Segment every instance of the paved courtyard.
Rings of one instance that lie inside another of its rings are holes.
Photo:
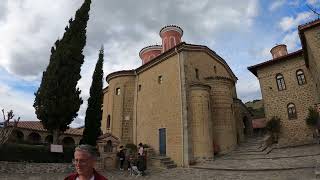
[[[252,172],[240,171],[226,171],[212,170],[176,168],[176,169],[152,172],[146,176],[141,177],[131,176],[126,172],[113,171],[111,172],[104,172],[103,174],[108,177],[109,180],[134,180],[139,179],[162,180],[311,180],[315,179],[314,170],[312,169],[305,169],[282,171],[256,171]],[[8,175],[1,174],[0,180],[5,180],[54,180],[63,179],[67,174],[26,174],[16,175],[12,174]]]
[[[214,161],[195,165],[189,168],[179,168],[164,170],[148,170],[147,175],[142,177],[130,176],[128,172],[124,171],[113,171],[101,172],[111,180],[124,180],[139,179],[162,180],[315,180],[316,176],[315,172],[320,168],[320,145],[308,145],[291,148],[269,149],[262,146],[259,140],[254,139],[243,144],[238,148],[227,155],[219,157],[215,157]],[[68,174],[59,173],[54,174],[0,174],[0,180],[53,180],[62,179]]]

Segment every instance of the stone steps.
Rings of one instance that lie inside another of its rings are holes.
[[[156,156],[152,157],[152,160],[159,161],[161,165],[162,166],[166,169],[170,169],[178,167],[177,166],[173,160],[170,159],[172,158],[165,156]]]

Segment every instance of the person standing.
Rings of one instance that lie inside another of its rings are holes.
[[[140,141],[139,145],[139,149],[138,152],[140,156],[144,156],[144,150],[143,145]]]
[[[75,166],[76,172],[71,174],[67,176],[64,180],[107,180],[107,178],[101,175],[94,169],[98,155],[97,149],[94,147],[90,145],[84,145],[84,144],[76,147],[75,149],[73,162]]]
[[[124,151],[123,146],[120,146],[120,149],[117,155],[119,159],[120,163],[120,170],[124,170],[123,166],[125,161],[125,155]]]

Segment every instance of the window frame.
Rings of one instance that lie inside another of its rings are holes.
[[[119,86],[117,89],[116,87],[115,93],[117,96],[121,95],[121,88]]]
[[[303,70],[302,69],[298,69],[296,72],[296,76],[298,84],[298,85],[302,86],[300,85],[303,85],[307,83],[305,75]],[[301,72],[301,74],[297,74],[300,73]]]
[[[281,73],[278,73],[275,78],[276,78],[276,82],[278,90],[279,91],[281,91],[286,90],[286,86],[285,82],[284,77]]]
[[[288,103],[287,106],[288,119],[290,120],[297,119],[297,112],[296,107],[294,103]]]

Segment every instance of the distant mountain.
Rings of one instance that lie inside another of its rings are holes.
[[[265,117],[263,102],[263,100],[254,100],[252,101],[246,102],[245,104],[246,106],[253,115],[254,117],[253,116],[254,120],[256,118],[260,118]]]

